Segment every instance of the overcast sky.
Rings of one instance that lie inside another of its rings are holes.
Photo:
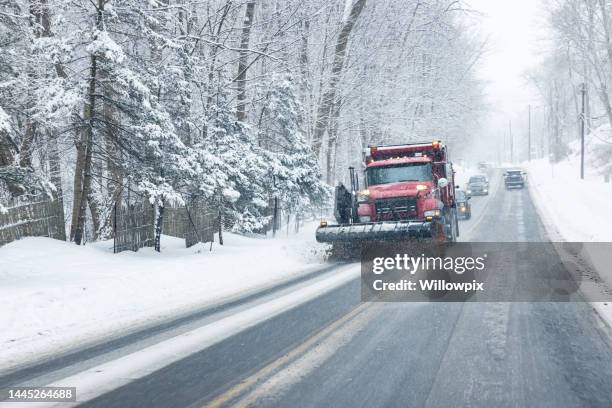
[[[488,101],[492,106],[493,110],[488,122],[487,131],[499,133],[506,131],[509,118],[515,122],[517,135],[525,125],[520,120],[526,113],[528,103],[536,105],[538,101],[533,89],[526,84],[525,73],[537,63],[545,47],[546,37],[544,26],[543,0],[466,0],[470,7],[482,14],[480,17],[483,37],[489,36],[488,47],[480,68],[480,77],[487,82]]]
[[[530,93],[524,79],[524,73],[537,62],[543,48],[544,42],[542,0],[467,0],[470,6],[482,14],[482,34],[489,37],[488,51],[485,56],[481,69],[481,77],[489,82],[488,93],[491,101],[495,102],[501,112],[513,111],[530,100]]]

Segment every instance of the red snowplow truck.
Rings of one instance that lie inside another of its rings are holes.
[[[350,172],[350,189],[341,184],[336,187],[335,196],[335,209],[336,225],[331,225],[323,220],[316,232],[316,241],[337,244],[349,244],[367,241],[397,241],[413,239],[432,240],[438,242],[454,242],[459,234],[455,198],[454,170],[449,160],[446,146],[437,140],[432,142],[397,145],[369,146],[365,154],[365,189],[359,190],[358,176],[351,167]]]

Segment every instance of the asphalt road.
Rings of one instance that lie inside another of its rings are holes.
[[[612,407],[612,344],[606,329],[587,303],[381,303],[359,304],[359,282],[352,282],[334,291],[223,342],[87,403],[87,407],[251,406],[278,407],[448,407],[452,406],[573,407]],[[465,238],[475,241],[546,241],[547,237],[527,190],[507,190],[495,188],[491,197],[473,197],[474,217],[460,224]],[[522,265],[513,265],[498,273],[515,273]]]
[[[612,407],[612,343],[609,331],[587,303],[360,303],[360,281],[353,280],[335,289],[220,342],[81,404],[85,407],[198,407],[211,406],[302,407],[451,407],[461,406],[503,407]],[[547,241],[547,237],[527,190],[507,190],[495,187],[490,197],[473,197],[473,219],[461,223],[464,240],[497,242]],[[530,279],[525,269],[543,267],[524,259],[507,265],[499,274],[520,274],[525,279]]]

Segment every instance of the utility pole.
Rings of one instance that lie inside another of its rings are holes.
[[[503,147],[500,146],[500,143],[497,143],[497,158],[498,166],[500,166],[501,167],[503,163],[503,158],[502,153]],[[505,137],[502,136],[502,139],[505,145]]]
[[[531,160],[531,106],[529,103],[528,108],[528,162],[532,161]]]
[[[512,131],[511,120],[509,120],[509,135],[510,153],[510,162],[513,163],[514,163],[513,156],[513,138]]]
[[[585,142],[585,123],[586,119],[585,115],[586,105],[586,84],[582,82],[581,89],[581,104],[580,127],[581,146],[580,167],[580,178],[584,180],[584,174]]]

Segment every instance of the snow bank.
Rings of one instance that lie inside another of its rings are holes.
[[[580,179],[580,146],[578,141],[569,144],[570,153],[568,158],[553,165],[546,159],[536,160],[522,165],[528,170],[528,183],[531,194],[552,241],[589,242],[612,242],[612,182],[604,183],[604,175],[608,173],[612,179],[612,133],[609,126],[602,126],[585,138],[585,180]],[[608,246],[588,245],[583,248],[582,256],[596,271],[608,287],[612,287],[612,270],[608,262]],[[606,302],[592,302],[593,307],[612,328],[612,305]]]
[[[580,180],[580,167],[579,144],[575,142],[569,145],[570,153],[568,158],[553,165],[546,159],[535,160],[530,163],[522,163],[528,172],[528,182],[533,196],[548,227],[554,226],[556,232],[552,232],[552,239],[562,239],[567,241],[582,242],[612,241],[612,182],[604,183],[604,173],[610,171],[608,167],[612,156],[612,137],[609,133],[609,127],[601,127],[586,138],[585,180]],[[609,153],[606,160],[603,156],[603,151]]]
[[[184,248],[184,240],[164,236],[162,240],[162,253],[157,253],[148,247],[138,252],[112,253],[112,240],[83,247],[47,238],[26,238],[0,248],[0,362],[0,370],[54,352],[166,318],[191,309],[270,284],[311,270],[323,262],[322,247],[314,241],[314,223],[304,228],[300,234],[284,237],[284,230],[277,239],[248,238],[232,234],[225,234],[225,246],[213,245],[213,252],[209,251],[209,244],[201,244],[188,249]]]

